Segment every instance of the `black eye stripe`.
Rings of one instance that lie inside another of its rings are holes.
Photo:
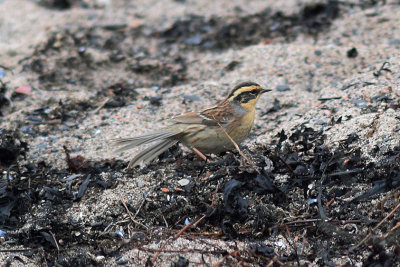
[[[235,97],[235,100],[239,101],[237,102],[245,103],[249,102],[251,100],[256,98],[259,92],[259,90],[255,89],[251,91],[246,91],[241,93]]]
[[[253,89],[255,90],[243,92],[240,94],[238,94],[244,96],[248,95],[247,96],[251,95],[252,96],[257,95],[259,90]]]

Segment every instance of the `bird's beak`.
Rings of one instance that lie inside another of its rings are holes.
[[[271,89],[262,89],[260,93],[260,94],[264,94],[264,93],[272,91]]]

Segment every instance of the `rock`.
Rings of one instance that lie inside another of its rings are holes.
[[[276,87],[277,91],[283,92],[284,91],[289,91],[290,89],[291,88],[287,85],[279,85]]]

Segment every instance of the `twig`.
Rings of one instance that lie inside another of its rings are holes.
[[[377,226],[375,226],[372,230],[372,232],[376,231],[383,223],[397,211],[400,207],[400,202],[388,215],[379,222]],[[369,239],[372,237],[372,233],[369,233],[366,237],[361,240],[358,244],[350,248],[349,251],[351,252],[353,251],[364,243]]]
[[[305,224],[319,222],[322,220],[318,218],[319,219],[307,219],[294,221],[281,224],[281,226],[286,226],[295,225],[296,227],[296,224],[307,223]]]
[[[192,222],[187,225],[180,230],[174,238],[173,240],[175,240],[181,236],[184,232],[192,226],[194,225],[195,226],[200,222],[207,216],[203,215],[202,217],[195,222]],[[160,254],[162,253],[160,252],[164,252],[164,248],[166,245],[168,240],[166,240],[162,245],[160,248],[160,249],[154,256],[151,261],[152,263],[156,263],[155,262]]]
[[[318,192],[317,201],[318,209],[320,216],[323,221],[327,221],[327,217],[325,213],[324,209],[322,205],[322,180],[319,184],[318,188]]]
[[[326,203],[325,207],[327,208],[334,202],[335,198],[331,198],[331,200]]]
[[[278,262],[278,256],[274,256],[267,265],[267,267],[269,267],[273,266],[273,265],[277,260]]]
[[[96,109],[91,112],[93,114],[95,114],[105,106],[110,99],[110,98],[107,97]]]
[[[320,216],[323,221],[327,221],[328,219],[326,215],[325,211],[322,205],[322,186],[325,181],[326,177],[325,173],[327,169],[327,168],[332,161],[334,159],[335,155],[332,155],[325,167],[322,173],[321,178],[319,182],[318,190],[318,194],[317,199],[318,209]]]
[[[204,214],[201,218],[194,223],[193,224],[194,227],[198,227],[196,226],[205,218],[207,217],[205,216]]]
[[[280,266],[287,266],[284,263],[279,260],[277,255],[275,255],[272,259],[266,256],[260,254],[256,254],[255,252],[248,248],[247,247],[247,251],[251,256],[263,259],[266,263],[267,260],[271,260],[267,266],[273,266],[269,264],[278,263]]]
[[[35,251],[39,250],[39,248],[28,248],[26,249],[4,249],[0,250],[1,253],[13,253],[20,252]]]
[[[341,90],[345,90],[353,86],[361,85],[360,84],[360,82],[355,82],[357,83],[353,83],[345,86],[341,88]],[[361,86],[364,87],[369,85],[373,85],[377,83],[374,82],[362,82]]]
[[[377,230],[386,220],[394,214],[397,210],[398,209],[400,208],[400,202],[385,218],[381,220],[376,227],[374,227],[373,231]]]
[[[213,118],[215,121],[226,135],[228,138],[233,144],[239,153],[252,167],[256,172],[260,174],[261,173],[257,167],[250,159],[246,157],[246,155],[242,152],[237,144],[232,138],[226,131],[218,121],[217,121],[214,116]]]
[[[53,234],[50,230],[50,233],[53,239],[56,246],[58,255],[59,255],[60,249],[57,241],[55,237],[54,232]]]
[[[279,159],[282,163],[284,163],[287,168],[292,174],[292,175],[296,177],[297,176],[294,172],[294,171],[290,165],[282,158],[278,155],[272,155]]]
[[[300,226],[304,227],[306,225],[320,222],[323,220],[319,218],[317,219],[318,218],[314,219],[305,219],[299,220],[283,223],[279,225],[274,227],[296,227]],[[346,221],[338,220],[328,220],[328,222],[338,224],[344,225],[348,224],[352,224],[363,223],[363,221],[361,220],[350,220]]]
[[[203,220],[206,216],[204,216],[206,215],[202,216],[199,220],[195,222],[191,222],[184,227],[178,232],[177,237],[180,237],[185,231],[191,227],[191,226],[196,224],[196,225]]]
[[[296,260],[299,267],[300,265],[301,267],[299,257],[297,251],[297,247],[294,243],[293,245],[291,241],[290,243],[288,236],[287,238],[286,234],[283,233],[283,236],[294,251]],[[286,230],[290,235],[290,232],[288,228],[286,228]]]
[[[337,97],[324,97],[318,98],[319,101],[324,102],[330,100],[335,100],[343,98],[339,96]]]
[[[206,250],[196,249],[178,250],[165,250],[149,248],[141,247],[139,247],[135,248],[142,251],[151,252],[157,252],[162,253],[160,252],[169,253],[195,253],[208,254],[212,254],[219,255],[228,253],[225,251],[227,250],[216,251],[218,250]]]
[[[213,266],[218,267],[222,266],[228,256],[236,257],[236,256],[239,252],[239,250],[236,250],[232,252],[227,255],[224,256],[222,260],[215,265]],[[243,263],[242,264],[243,266]]]
[[[131,214],[124,200],[123,201],[121,197],[120,196],[120,200],[123,205],[124,206],[126,210],[128,215],[132,221],[133,222],[136,224],[140,225],[146,228],[146,229],[150,229],[147,226],[134,219],[131,215]]]
[[[138,209],[133,217],[134,220],[138,214],[143,206],[146,200],[146,198],[143,198],[143,200]]]

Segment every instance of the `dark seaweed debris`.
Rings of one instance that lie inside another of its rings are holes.
[[[261,42],[268,38],[275,38],[283,35],[289,41],[293,40],[297,35],[300,29],[306,33],[317,34],[330,26],[331,22],[339,16],[340,9],[337,1],[330,1],[326,4],[320,3],[313,5],[306,5],[300,13],[287,16],[279,12],[273,14],[270,8],[254,14],[229,19],[216,17],[208,19],[198,16],[193,15],[186,19],[178,20],[165,31],[154,33],[156,37],[160,36],[167,43],[180,43],[187,47],[197,47],[203,49],[225,49],[234,46],[240,46],[249,45]]]
[[[158,161],[143,170],[135,169],[130,173],[133,177],[147,175],[151,187],[144,193],[140,207],[128,199],[125,207],[119,203],[109,203],[105,213],[92,216],[88,224],[65,215],[81,201],[86,201],[89,209],[95,209],[96,202],[105,190],[123,182],[121,173],[128,163],[113,160],[101,161],[90,161],[82,154],[74,155],[66,150],[66,167],[59,169],[42,161],[26,163],[22,159],[29,146],[22,141],[17,132],[1,132],[8,156],[1,163],[3,180],[0,184],[0,222],[4,244],[22,245],[30,250],[27,255],[39,254],[43,265],[86,266],[100,264],[93,255],[115,258],[116,264],[130,264],[119,255],[128,249],[145,247],[149,243],[162,242],[204,216],[202,221],[185,231],[188,239],[235,239],[248,243],[248,249],[233,248],[237,254],[209,249],[203,253],[214,252],[228,259],[236,256],[241,263],[281,266],[299,260],[314,261],[319,264],[333,265],[333,260],[344,254],[354,261],[360,261],[356,255],[368,251],[370,255],[363,264],[392,264],[398,259],[399,248],[390,249],[390,245],[399,244],[396,231],[386,238],[384,234],[394,227],[399,218],[398,212],[385,222],[372,238],[354,249],[354,254],[349,253],[349,247],[357,243],[389,212],[398,199],[395,193],[399,186],[399,149],[395,148],[382,155],[378,146],[373,152],[382,161],[366,164],[361,152],[359,135],[353,133],[343,140],[338,148],[332,149],[322,131],[301,125],[288,132],[281,131],[267,147],[258,147],[248,152],[261,173],[239,165],[240,157],[237,153],[229,153],[207,164],[202,175],[192,155],[183,157],[179,149],[160,156]],[[50,34],[47,41],[37,47],[31,57],[22,60],[25,70],[37,76],[41,90],[69,90],[69,87],[96,91],[88,101],[66,100],[46,103],[21,119],[21,131],[30,137],[49,136],[52,131],[67,131],[77,127],[88,112],[123,106],[136,98],[138,87],[157,88],[177,85],[188,81],[187,63],[192,59],[186,55],[192,52],[199,56],[206,50],[216,50],[278,40],[293,41],[300,33],[317,36],[339,17],[344,2],[332,1],[305,6],[298,14],[286,15],[265,10],[250,15],[208,18],[197,16],[180,19],[162,30],[150,28],[146,25],[132,28],[124,24],[69,27]],[[297,238],[302,240],[302,247],[274,250],[270,244],[285,236],[289,244]],[[98,73],[106,68],[110,74],[126,70],[130,79],[112,80],[107,77],[101,80]],[[371,99],[371,103],[381,102],[395,105],[390,97],[380,95]],[[386,62],[373,74],[377,77],[392,71]],[[0,105],[8,105],[4,95],[8,89],[5,84],[1,84]],[[162,104],[162,92],[156,97],[145,99],[155,106]],[[276,99],[268,114],[280,111],[284,106]],[[225,71],[232,71],[242,63],[235,60],[226,65]],[[200,101],[196,95],[183,95],[184,101]],[[179,267],[190,263],[186,258],[179,258],[175,263]],[[181,188],[176,182],[184,178],[190,182]],[[347,86],[343,90],[370,84],[366,82]],[[367,103],[356,100],[353,104],[362,106]],[[287,91],[288,86],[283,84],[277,89]],[[58,1],[73,5],[78,1]],[[129,220],[129,215],[134,216],[135,223]],[[341,117],[332,123],[341,124]],[[378,205],[364,205],[373,201]]]
[[[358,222],[365,227],[376,224],[376,214],[360,211],[357,205],[382,193],[398,189],[399,151],[387,152],[387,160],[381,168],[365,163],[357,149],[358,137],[351,134],[338,149],[331,151],[325,144],[325,135],[321,132],[301,125],[288,134],[282,131],[268,150],[259,148],[253,151],[253,160],[260,169],[266,168],[268,159],[273,164],[260,174],[243,170],[239,163],[237,153],[228,153],[215,164],[211,162],[206,165],[204,174],[196,179],[199,170],[193,162],[193,155],[189,155],[177,162],[171,164],[170,155],[160,157],[160,161],[149,165],[150,170],[156,166],[165,172],[150,172],[150,179],[157,184],[152,192],[144,192],[146,199],[140,208],[127,203],[127,207],[136,214],[136,219],[150,228],[140,230],[146,237],[144,242],[150,242],[152,229],[167,223],[177,230],[205,214],[204,220],[193,229],[186,230],[188,235],[192,232],[212,232],[218,230],[226,239],[238,239],[250,243],[251,255],[245,259],[250,262],[258,262],[253,257],[278,257],[282,262],[309,257],[305,254],[292,253],[284,255],[254,241],[267,239],[288,231],[297,235],[306,227],[308,243],[317,244],[322,238],[335,243],[336,253],[347,253],[349,245],[357,242],[357,236],[342,225],[343,221]],[[41,248],[49,253],[47,258],[48,262],[69,263],[74,261],[66,255],[55,256],[60,248],[70,253],[77,250],[75,246],[92,247],[97,254],[114,255],[120,246],[118,237],[130,231],[129,221],[119,224],[123,232],[112,235],[101,235],[109,225],[118,221],[120,214],[125,212],[121,205],[109,207],[108,216],[98,216],[89,233],[86,225],[82,225],[69,218],[64,218],[62,211],[71,207],[73,203],[85,198],[93,198],[103,190],[114,186],[118,181],[112,175],[126,167],[127,163],[111,161],[92,162],[79,155],[72,157],[66,149],[68,170],[56,170],[44,163],[21,165],[10,170],[10,175],[15,178],[0,186],[0,213],[4,228],[8,230],[8,238],[19,244],[24,244],[32,248]],[[330,264],[333,253],[326,253],[326,247],[313,246],[313,256],[324,264]],[[356,198],[352,192],[354,186],[375,183],[375,187]],[[182,177],[191,181],[183,190],[176,190],[173,184]],[[18,229],[31,221],[29,214],[33,207],[37,209],[36,224]],[[291,178],[284,182],[276,180],[277,175],[286,175]],[[337,202],[335,208],[328,208],[327,203],[333,199]],[[149,169],[140,170],[134,169],[133,174],[149,173]],[[95,264],[92,258],[80,258],[88,264]],[[345,195],[353,198],[352,202],[342,202]],[[107,181],[100,174],[105,172],[110,174]],[[281,210],[289,214],[292,219],[282,216]],[[396,256],[389,254],[381,260],[391,259]],[[52,237],[56,232],[57,240],[64,240],[62,245]],[[296,209],[292,208],[293,203],[302,204]],[[159,182],[160,177],[170,177]],[[159,188],[169,188],[166,192]],[[296,219],[302,227],[297,226]]]
[[[58,9],[63,10],[71,8],[73,5],[80,1],[81,0],[38,0],[37,3],[45,7],[52,9]]]
[[[49,36],[46,42],[36,47],[32,56],[23,61],[24,70],[36,73],[43,88],[50,90],[55,87],[63,89],[66,85],[84,85],[90,88],[95,88],[97,83],[102,81],[97,80],[98,71],[106,66],[117,71],[121,68],[131,71],[135,74],[132,78],[131,87],[172,86],[184,82],[187,77],[187,66],[186,59],[180,55],[179,51],[170,50],[162,47],[152,48],[148,46],[149,39],[137,29],[131,34],[136,37],[133,41],[128,31],[112,30],[100,26],[87,28],[81,27],[69,29],[54,33]],[[99,83],[99,87],[105,86]]]
[[[19,133],[15,131],[0,129],[0,167],[4,166],[7,167],[16,162],[19,156],[24,156],[28,148],[27,143],[21,140]]]
[[[12,104],[11,103],[10,101],[11,101],[6,95],[7,90],[8,88],[6,83],[4,83],[0,78],[0,116],[3,116],[2,110],[3,106],[8,105]]]

